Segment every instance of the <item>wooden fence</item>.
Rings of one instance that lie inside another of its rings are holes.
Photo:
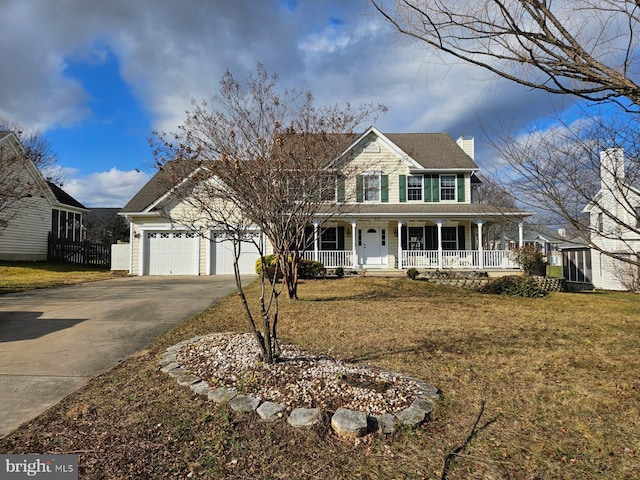
[[[63,239],[55,239],[50,237],[48,244],[48,261],[82,265],[86,265],[110,268],[111,260],[111,248],[102,244],[93,243],[88,241],[76,242]]]

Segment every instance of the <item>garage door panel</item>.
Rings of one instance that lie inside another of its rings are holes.
[[[145,264],[145,273],[151,275],[198,275],[198,238],[196,234],[189,232],[179,232],[157,231],[155,232],[147,232],[146,237]]]
[[[211,270],[212,274],[222,275],[225,274],[234,274],[234,270],[233,265],[235,257],[233,245],[232,241],[224,239],[223,235],[214,235],[214,240],[211,241],[212,259],[213,264]],[[255,274],[255,263],[259,257],[259,253],[257,247],[251,242],[246,241],[241,244],[240,256],[238,264],[239,268],[241,274]]]

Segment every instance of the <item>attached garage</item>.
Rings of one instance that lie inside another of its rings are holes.
[[[144,241],[144,274],[149,275],[198,275],[198,253],[199,237],[192,232],[172,231],[146,231]]]
[[[211,250],[211,273],[215,275],[226,275],[224,274],[234,275],[234,270],[233,266],[234,260],[234,252],[233,243],[220,233],[214,233],[210,242]],[[259,257],[259,252],[256,246],[250,241],[246,241],[241,243],[239,263],[239,269],[241,274],[255,274],[255,264]],[[260,234],[256,232],[256,238],[259,238]]]

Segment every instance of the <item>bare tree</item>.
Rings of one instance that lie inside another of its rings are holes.
[[[12,218],[19,213],[18,204],[28,207],[25,203],[41,193],[38,185],[30,175],[24,175],[28,167],[26,163],[27,153],[15,136],[9,132],[0,132],[0,232],[8,226]]]
[[[535,0],[428,0],[370,0],[376,10],[402,33],[452,58],[481,67],[501,77],[528,87],[558,94],[569,94],[593,101],[611,101],[637,113],[640,104],[640,88],[637,83],[639,35],[640,6],[636,0],[575,0],[569,1]]]
[[[497,177],[487,174],[482,175],[478,175],[479,183],[474,190],[474,197],[475,203],[494,206],[500,209],[509,210],[517,208],[517,202],[511,193],[505,188]],[[496,218],[486,225],[483,231],[485,240],[485,248],[494,249],[504,249],[502,243],[508,238],[517,238],[518,227],[509,216],[505,216],[502,218]]]
[[[369,105],[353,108],[349,105],[317,107],[310,92],[278,89],[277,76],[269,74],[264,66],[258,65],[255,73],[251,73],[243,86],[228,71],[221,80],[219,94],[204,102],[196,104],[176,134],[157,133],[153,141],[155,158],[161,168],[187,167],[192,173],[179,172],[174,181],[181,198],[188,200],[190,208],[165,212],[172,220],[197,227],[204,224],[230,238],[240,249],[243,242],[252,241],[264,255],[265,249],[250,233],[256,231],[264,235],[278,257],[278,265],[268,295],[264,295],[266,267],[262,269],[263,295],[261,300],[262,334],[256,336],[267,359],[271,361],[277,357],[276,328],[277,324],[278,272],[282,272],[284,286],[290,299],[297,299],[298,269],[305,250],[309,248],[309,227],[314,224],[318,227],[336,215],[344,212],[348,205],[343,182],[347,167],[335,162],[355,138],[355,130],[385,107]],[[256,333],[255,322],[243,296],[239,274],[236,267],[236,278],[250,322]]]
[[[18,122],[5,118],[0,117],[0,131],[13,131],[20,141],[27,155],[33,162],[47,180],[60,185],[63,180],[58,160],[58,156],[54,148],[44,134],[39,129],[27,129]]]
[[[545,130],[533,129],[527,134],[504,134],[492,142],[499,157],[509,169],[504,178],[512,194],[521,202],[536,208],[545,224],[566,226],[572,236],[578,236],[584,243],[608,256],[638,266],[638,257],[628,253],[640,251],[640,171],[640,131],[634,113],[615,117],[584,117],[570,124],[559,124]]]

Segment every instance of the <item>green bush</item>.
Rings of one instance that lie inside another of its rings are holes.
[[[509,276],[505,276],[491,280],[478,290],[483,293],[494,294],[499,294],[511,296],[517,296],[527,298],[537,298],[545,296],[546,293],[532,277]]]
[[[324,270],[324,266],[321,262],[310,260],[302,259],[299,264],[298,270],[298,274],[299,278],[306,279],[312,279],[321,276]]]
[[[298,268],[298,277],[304,279],[309,279],[319,277],[322,273],[324,269],[324,265],[320,262],[309,260],[301,259]],[[273,279],[274,272],[278,263],[278,256],[275,254],[271,254],[263,257],[262,262],[260,258],[256,261],[255,272],[256,270],[256,274],[261,275],[263,262],[267,269],[267,275],[269,279]],[[277,279],[281,279],[283,275],[280,271]]]
[[[343,278],[344,276],[344,271],[343,267],[337,267],[335,270],[335,274],[337,278]]]
[[[406,272],[407,277],[408,277],[413,280],[414,280],[418,277],[419,273],[419,272],[417,269],[413,268],[409,268]]]

